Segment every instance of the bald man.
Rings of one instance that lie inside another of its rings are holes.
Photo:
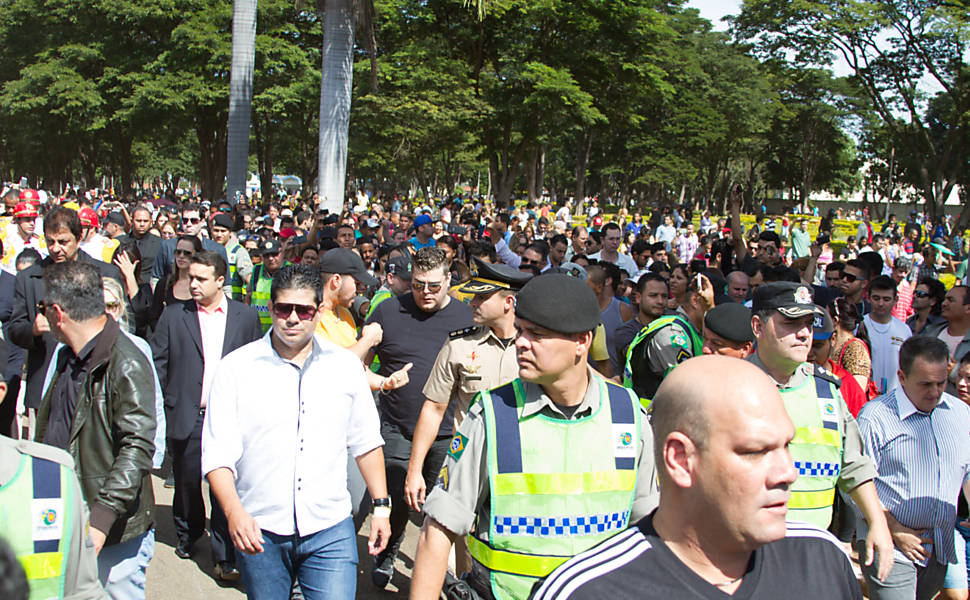
[[[750,289],[749,276],[743,271],[732,271],[727,275],[728,287],[728,296],[735,302],[743,304],[746,300]]]
[[[838,540],[823,530],[804,523],[786,523],[787,502],[797,474],[787,447],[796,432],[774,383],[759,369],[743,360],[721,356],[704,356],[687,360],[664,379],[653,401],[654,452],[660,483],[659,507],[631,528],[567,562],[547,577],[532,600],[627,598],[667,600],[671,598],[720,598],[727,594],[755,600],[789,597],[794,589],[800,596],[831,599],[859,599],[863,598],[849,559]]]

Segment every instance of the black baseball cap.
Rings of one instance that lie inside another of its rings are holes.
[[[386,271],[404,280],[410,281],[412,277],[412,263],[406,254],[388,259],[386,267]]]
[[[318,266],[319,272],[345,275],[351,275],[356,280],[369,286],[375,286],[379,283],[376,278],[368,273],[361,257],[351,250],[344,248],[335,248],[327,251],[319,260]]]
[[[267,239],[261,243],[259,248],[261,255],[275,254],[281,252],[282,248],[279,241],[275,239]]]

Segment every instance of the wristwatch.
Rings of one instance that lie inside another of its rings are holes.
[[[391,508],[392,504],[391,499],[388,497],[373,499],[372,503],[375,508],[380,507],[384,507]]]

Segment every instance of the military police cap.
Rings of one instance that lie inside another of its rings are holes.
[[[520,290],[533,276],[505,264],[493,264],[483,261],[476,257],[472,257],[472,279],[467,282],[460,288],[461,292],[472,294],[484,294],[503,289],[515,291]]]
[[[751,327],[751,310],[739,303],[732,302],[718,305],[706,313],[704,320],[705,327],[724,339],[740,344],[754,340],[754,336]]]
[[[234,229],[234,225],[233,221],[231,217],[223,213],[219,213],[213,217],[212,222],[212,227],[221,227],[231,231]]]
[[[404,280],[411,280],[412,276],[412,264],[407,254],[391,258],[387,261],[386,272],[393,274]]]
[[[274,239],[267,239],[261,243],[260,247],[260,252],[262,255],[275,254],[280,253],[282,249],[280,242]]]
[[[810,286],[803,284],[788,282],[772,282],[757,287],[753,294],[752,301],[752,309],[755,313],[765,310],[777,310],[785,316],[791,318],[799,318],[805,316],[819,314],[822,310],[814,304]]]
[[[579,333],[594,330],[600,322],[600,309],[592,289],[581,279],[560,274],[551,274],[533,277],[516,295],[516,317],[529,321],[539,326],[552,331],[565,334]]]

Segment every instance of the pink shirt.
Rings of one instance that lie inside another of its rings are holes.
[[[202,393],[200,401],[200,407],[206,407],[212,380],[215,374],[216,368],[222,357],[222,352],[226,329],[228,304],[226,296],[222,293],[220,303],[208,311],[197,302],[199,324],[201,333],[203,356],[203,378]]]
[[[915,312],[912,307],[915,288],[906,278],[897,285],[897,302],[892,312],[892,316],[904,322]]]

